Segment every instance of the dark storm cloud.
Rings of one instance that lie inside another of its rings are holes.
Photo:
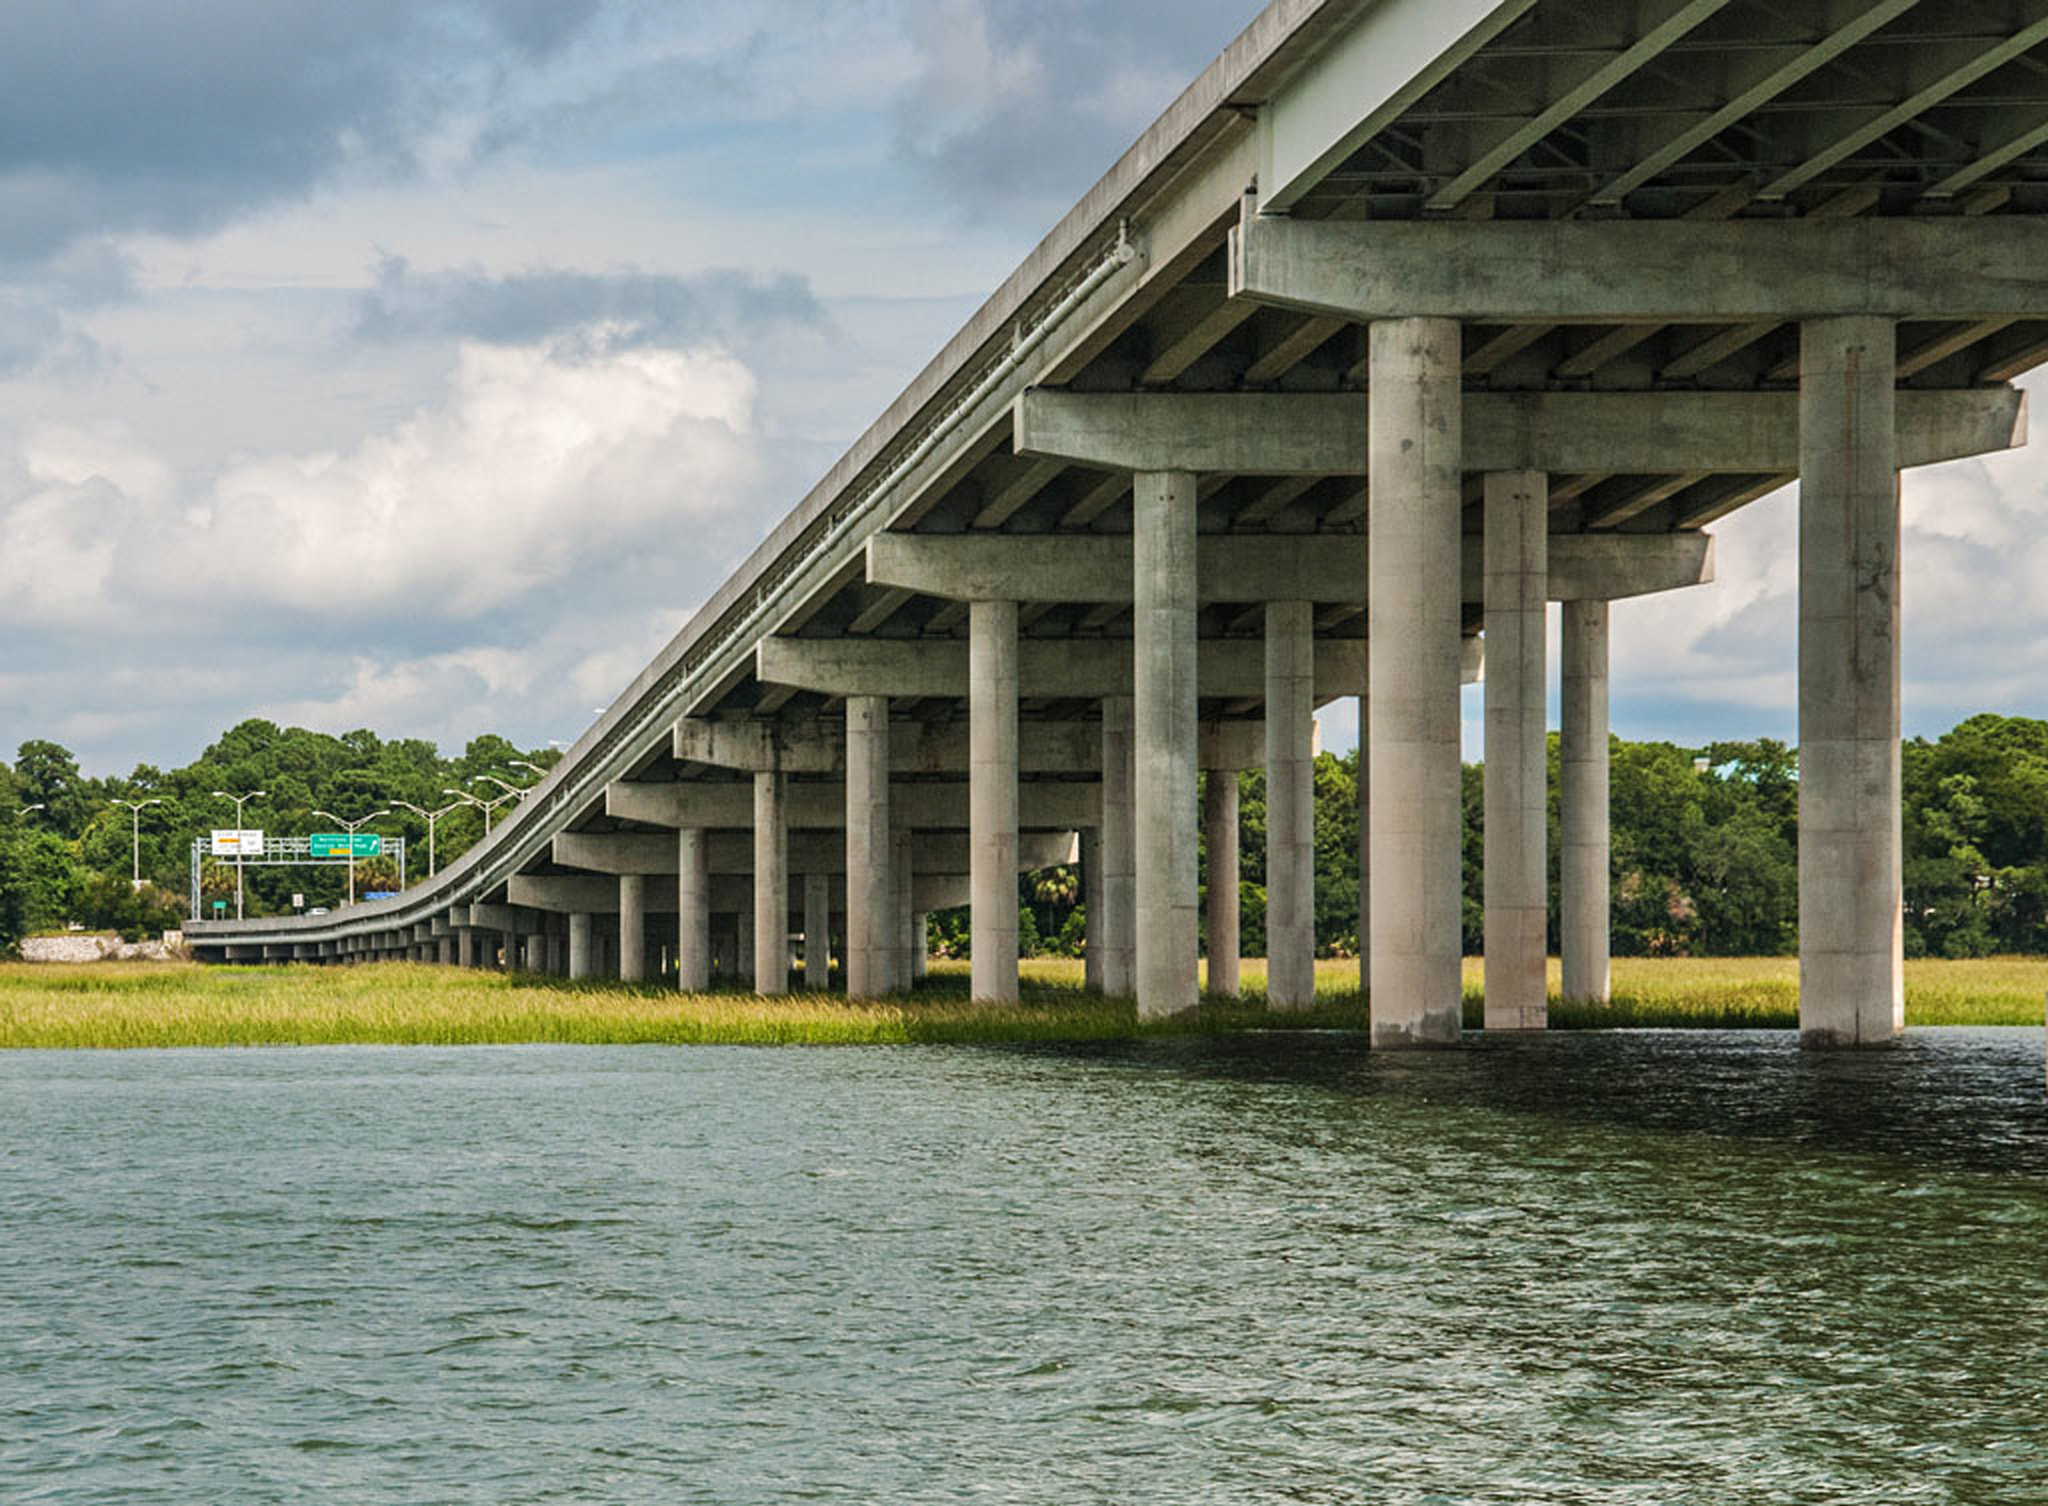
[[[826,317],[805,279],[789,274],[763,278],[734,269],[715,269],[685,277],[629,271],[599,274],[545,267],[498,278],[473,269],[417,274],[403,258],[387,257],[379,266],[376,284],[357,304],[356,334],[373,342],[454,336],[507,344],[531,343],[568,331],[602,324],[611,328],[608,344],[687,345],[709,338],[729,340],[780,326],[823,326]]]
[[[1104,172],[1135,137],[1262,9],[1264,0],[1130,0],[1106,6],[1097,0],[916,0],[909,32],[925,66],[897,104],[897,140],[900,153],[921,168],[950,201],[976,215],[1020,214],[1035,220],[1062,210]]]
[[[0,6],[0,260],[40,257],[85,234],[139,230],[189,233],[214,227],[253,207],[299,196],[350,162],[372,161],[403,170],[421,137],[456,103],[449,80],[517,67],[557,51],[588,22],[597,0],[349,0],[211,0],[205,5],[168,5],[159,0],[68,0]]]

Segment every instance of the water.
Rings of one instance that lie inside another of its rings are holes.
[[[1279,1038],[1079,1050],[356,1049],[0,1056],[0,1498],[10,1502],[1144,1502],[1883,1503],[2048,1501],[2048,1133],[2037,1031],[1937,1031],[1876,1056],[1802,1057],[1783,1034],[1574,1035],[1426,1057],[1371,1057],[1350,1037]]]

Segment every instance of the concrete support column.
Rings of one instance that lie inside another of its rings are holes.
[[[478,965],[476,940],[478,933],[474,928],[465,926],[456,931],[457,949],[457,965],[463,968],[472,969]]]
[[[787,828],[786,777],[780,771],[759,771],[754,774],[754,884],[755,978],[757,993],[779,995],[788,992],[789,941],[789,891],[787,867]]]
[[[710,986],[712,971],[709,852],[708,832],[702,828],[683,828],[678,831],[678,912],[677,980],[680,992],[700,992]]]
[[[1141,472],[1135,477],[1134,596],[1133,614],[1136,849],[1136,993],[1140,1016],[1152,1019],[1192,1010],[1199,1001],[1199,932],[1197,847],[1198,639],[1197,610],[1197,493],[1195,476],[1187,472]]]
[[[1895,421],[1896,331],[1891,319],[1859,316],[1811,320],[1802,326],[1800,377],[1801,460],[1799,574],[1799,837],[1801,1040],[1808,1048],[1888,1044],[1903,1030],[1899,506]]]
[[[1610,866],[1608,646],[1609,607],[1605,601],[1570,601],[1562,604],[1560,772],[1560,919],[1561,995],[1567,1000],[1607,1002],[1610,997]]]
[[[546,970],[546,937],[544,933],[534,932],[525,936],[522,951],[522,971],[533,974],[544,974]]]
[[[439,937],[435,945],[437,964],[448,967],[455,965],[455,940],[452,934]]]
[[[1100,827],[1083,829],[1080,834],[1082,874],[1082,898],[1084,914],[1084,988],[1091,993],[1103,993],[1102,921],[1103,917],[1102,848]]]
[[[736,963],[741,982],[758,991],[759,979],[757,944],[757,927],[753,908],[749,906],[739,911],[736,922]]]
[[[1357,929],[1359,980],[1360,991],[1369,990],[1371,983],[1371,874],[1370,695],[1369,682],[1361,687],[1357,700],[1358,738],[1355,775],[1358,828],[1357,855],[1358,885]]]
[[[1268,1000],[1276,1008],[1305,1008],[1314,1002],[1314,787],[1313,607],[1309,601],[1268,602],[1265,611],[1266,762],[1267,768],[1266,837]]]
[[[1226,769],[1208,770],[1204,786],[1203,811],[1208,859],[1208,966],[1207,989],[1210,993],[1234,996],[1241,992],[1241,932],[1240,807],[1238,771]]]
[[[910,952],[910,978],[913,983],[924,980],[929,974],[929,926],[928,911],[912,911],[910,918],[909,934]]]
[[[619,880],[620,921],[619,926],[619,976],[622,981],[635,982],[644,980],[646,971],[645,919],[646,915],[646,878],[641,875],[620,875]]]
[[[890,873],[892,888],[890,941],[892,986],[898,990],[908,990],[914,979],[911,937],[915,851],[915,835],[909,828],[897,828],[892,835]]]
[[[1099,928],[1102,956],[1102,991],[1110,997],[1130,997],[1135,993],[1136,863],[1134,732],[1134,703],[1131,697],[1111,696],[1102,701],[1102,809],[1100,835],[1102,858],[1102,914]]]
[[[970,735],[970,865],[972,997],[980,1001],[1009,1001],[1018,998],[1018,696],[1017,603],[1004,601],[975,601],[970,604],[969,675]]]
[[[847,892],[844,958],[849,998],[877,998],[892,991],[890,929],[891,915],[889,785],[890,759],[888,698],[877,696],[848,696],[846,703]]]
[[[1461,1032],[1461,804],[1460,777],[1462,403],[1459,324],[1448,318],[1375,321],[1370,330],[1368,576],[1371,721],[1370,776],[1375,798],[1370,860],[1375,880],[1370,931],[1373,1044],[1385,1048],[1454,1045]]]
[[[1490,472],[1484,479],[1483,589],[1487,659],[1485,683],[1484,887],[1485,1027],[1491,1031],[1544,1029],[1547,1025],[1547,865],[1546,624],[1548,513],[1547,475],[1539,471]]]
[[[594,917],[588,912],[576,912],[568,916],[568,975],[571,980],[584,980],[592,977],[596,969],[594,938]]]
[[[822,991],[830,986],[830,875],[818,872],[807,872],[804,876],[804,928],[803,969],[805,990]]]

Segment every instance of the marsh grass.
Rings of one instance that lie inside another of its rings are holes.
[[[1241,999],[1208,997],[1192,1018],[1140,1022],[1129,1000],[1102,1000],[1084,992],[1079,961],[1050,959],[1027,962],[1022,998],[1014,1005],[977,1005],[968,998],[967,964],[939,962],[914,994],[858,1004],[830,994],[766,998],[734,991],[684,996],[658,985],[587,984],[396,963],[352,968],[204,967],[188,964],[0,965],[0,1049],[353,1044],[845,1044],[1080,1041],[1290,1029],[1362,1029],[1368,1022],[1354,960],[1319,963],[1315,1008],[1278,1013],[1265,1007],[1263,963],[1246,959]],[[1797,1025],[1797,963],[1789,958],[1764,959],[1616,959],[1612,1004],[1552,1003],[1554,1028],[1789,1028]],[[2042,1024],[2048,958],[1908,962],[1908,1024]],[[1482,969],[1474,959],[1464,969],[1466,1023],[1480,1025]]]

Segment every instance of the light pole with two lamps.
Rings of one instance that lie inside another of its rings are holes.
[[[126,806],[132,810],[132,861],[131,888],[136,891],[140,888],[139,859],[139,819],[141,810],[149,806],[164,803],[160,796],[137,802],[119,799],[111,800],[112,804]]]
[[[355,836],[358,829],[380,816],[389,815],[388,809],[380,809],[351,822],[343,819],[329,811],[316,809],[311,813],[334,822],[343,828],[349,838],[348,881],[348,905],[353,906],[356,902],[355,879]]]
[[[212,792],[214,797],[232,802],[235,806],[236,846],[236,917],[239,922],[244,918],[244,886],[242,837],[244,804],[251,800],[264,797],[266,793],[260,790],[240,795],[218,790]]]
[[[393,805],[410,811],[426,820],[428,825],[430,877],[436,872],[435,839],[436,824],[441,817],[456,809],[461,802],[453,802],[437,810],[431,811],[407,801],[394,799]]]
[[[474,806],[483,812],[484,830],[487,837],[491,828],[491,818],[497,807],[517,798],[519,791],[497,797],[497,799],[487,802],[463,790],[452,788],[444,788],[444,793],[454,796],[461,802]]]

